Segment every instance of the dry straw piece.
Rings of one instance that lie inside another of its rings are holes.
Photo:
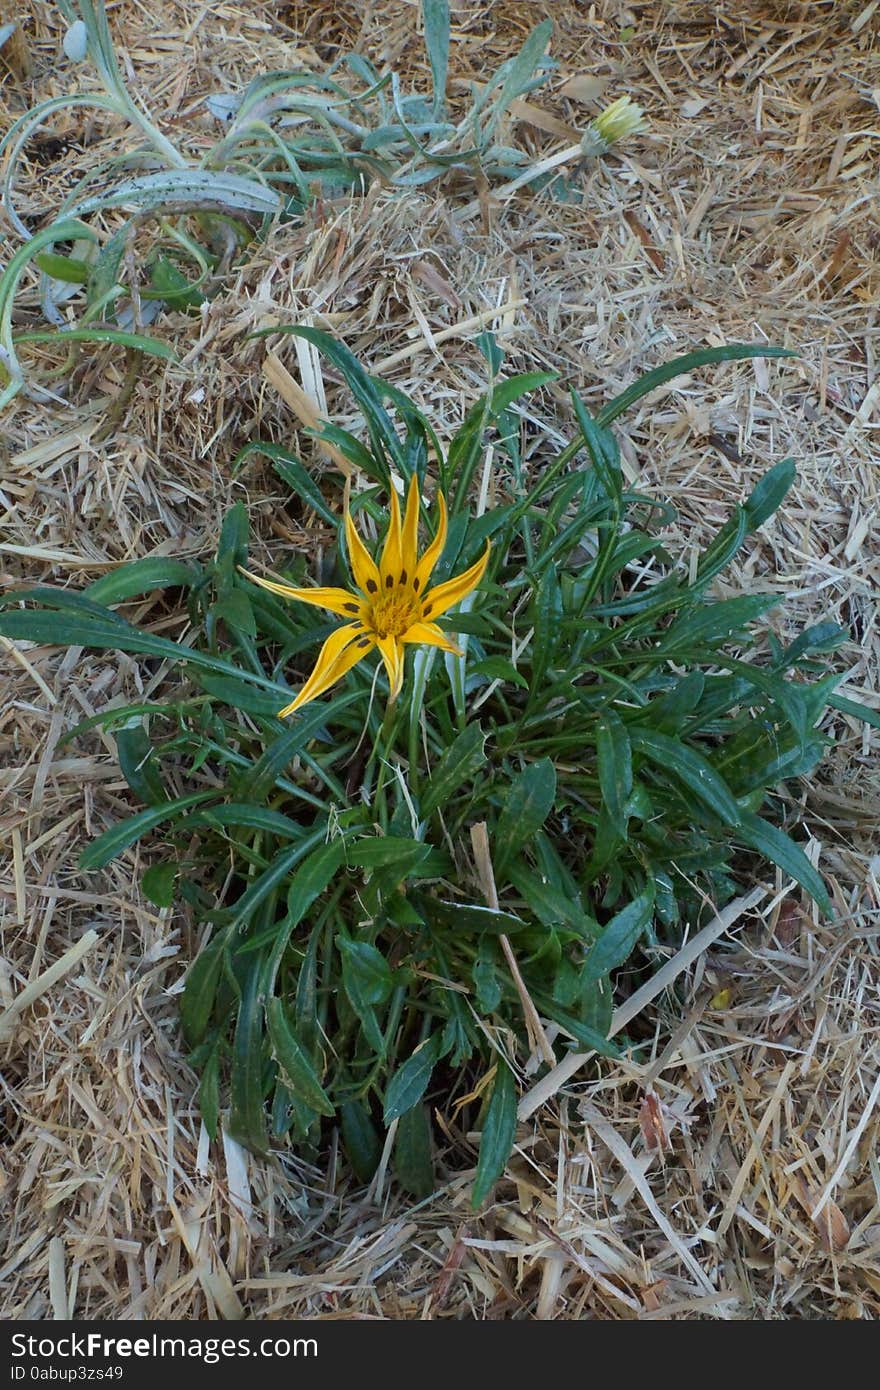
[[[415,1210],[389,1183],[364,1194],[332,1153],[324,1169],[206,1144],[179,1038],[175,997],[196,946],[183,913],[153,909],[136,894],[145,854],[134,849],[97,877],[76,872],[79,849],[131,805],[109,740],[96,733],[64,746],[62,734],[83,716],[158,689],[165,673],[127,658],[3,648],[0,696],[0,1008],[15,1011],[1,1043],[6,1144],[0,1163],[0,1297],[5,1318],[383,1317],[875,1318],[880,1310],[880,1173],[878,1169],[879,797],[875,733],[842,716],[833,721],[837,741],[811,784],[791,789],[833,889],[836,920],[822,924],[787,882],[769,882],[761,913],[749,910],[632,1021],[651,1044],[649,1063],[594,1063],[570,1077],[520,1125],[511,1171],[485,1217],[468,1212],[469,1169]],[[647,4],[623,22],[619,6],[500,2],[488,8],[454,7],[453,79],[478,82],[551,11],[559,74],[520,111],[509,136],[541,160],[598,109],[579,104],[572,78],[606,80],[651,112],[651,131],[606,163],[565,166],[576,202],[524,190],[467,223],[458,214],[475,192],[446,187],[318,205],[233,272],[199,321],[164,319],[184,347],[178,365],[148,364],[112,433],[94,438],[124,381],[124,363],[82,358],[69,384],[70,405],[41,409],[19,397],[5,418],[0,465],[2,585],[89,582],[126,558],[207,553],[230,500],[246,500],[263,543],[254,559],[273,567],[330,542],[328,530],[289,508],[270,472],[252,463],[233,479],[230,461],[248,438],[294,441],[318,476],[325,463],[292,396],[263,374],[264,346],[245,337],[269,318],[330,326],[368,365],[414,396],[447,438],[482,385],[482,361],[460,326],[489,323],[507,353],[507,371],[555,368],[593,403],[686,347],[760,338],[800,348],[799,362],[734,364],[662,391],[622,422],[629,475],[679,508],[669,539],[692,550],[771,461],[792,454],[801,475],[780,516],[746,548],[723,593],[770,587],[789,599],[774,624],[837,619],[850,630],[842,691],[877,706],[878,325],[876,20],[861,3]],[[425,85],[411,4],[169,5],[111,10],[119,47],[164,129],[197,118],[214,139],[202,97],[263,71],[317,63],[355,44]],[[29,219],[89,166],[120,151],[118,126],[74,112],[33,140],[19,185],[22,216]],[[64,86],[54,11],[35,0],[24,24],[29,60],[6,73],[0,122]],[[561,386],[521,404],[525,462],[569,420]],[[150,595],[129,616],[179,637],[187,616]],[[327,371],[321,381],[332,420],[356,429],[352,402]],[[462,1159],[453,1096],[436,1129]],[[277,361],[314,403],[291,344]]]

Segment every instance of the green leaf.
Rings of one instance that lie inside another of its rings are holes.
[[[13,335],[14,344],[38,342],[50,342],[62,346],[67,342],[110,343],[132,349],[168,361],[176,359],[173,348],[168,344],[142,334],[107,327],[91,326],[89,327],[42,330],[31,330]]]
[[[655,731],[631,726],[629,733],[632,749],[641,753],[663,770],[676,776],[716,815],[728,825],[737,826],[740,822],[740,809],[725,781],[702,754],[678,740]]]
[[[852,700],[838,693],[829,697],[828,702],[829,706],[851,717],[862,721],[874,728],[880,729],[880,712],[861,702]]]
[[[206,1129],[211,1139],[216,1139],[219,1114],[219,1078],[220,1058],[219,1051],[216,1047],[210,1054],[203,1068],[199,1087],[198,1098],[199,1110]]]
[[[177,864],[173,861],[151,865],[145,872],[141,881],[142,891],[149,901],[159,908],[167,908],[171,906],[174,900],[174,883],[178,868]]]
[[[374,870],[399,863],[405,860],[414,866],[426,859],[432,852],[432,846],[406,837],[388,836],[373,836],[355,841],[349,845],[346,858],[350,867]]]
[[[377,461],[382,462],[385,482],[391,481],[384,462],[384,454],[406,475],[401,441],[383,405],[378,389],[361,364],[346,346],[322,330],[302,325],[279,325],[271,328],[258,330],[250,336],[256,337],[279,334],[291,334],[305,339],[319,349],[338,369],[363,412]]]
[[[657,643],[656,651],[668,655],[695,648],[702,643],[719,643],[747,626],[780,602],[778,597],[766,594],[756,594],[705,604],[696,610],[689,608],[670,626]]]
[[[159,806],[149,808],[115,825],[94,840],[80,855],[79,866],[83,870],[101,869],[143,836],[165,822],[179,817],[182,812],[216,797],[218,792],[212,790],[192,794],[164,802]]]
[[[485,762],[484,748],[485,737],[479,724],[475,723],[467,726],[450,744],[435,767],[421,799],[421,815],[426,820],[435,810],[444,805],[459,788],[478,774]]]
[[[484,935],[479,939],[477,955],[473,965],[472,973],[476,994],[477,1008],[485,1014],[493,1013],[501,1003],[502,991],[497,969],[496,950],[489,937]]]
[[[433,110],[436,117],[442,111],[445,99],[450,38],[450,20],[448,0],[423,0],[423,15],[425,42],[431,69],[433,88]]]
[[[343,959],[343,969],[347,982],[355,985],[358,1002],[379,1006],[386,1001],[393,986],[392,972],[386,960],[376,947],[366,942],[353,940],[339,935],[336,939]],[[357,1009],[357,1004],[353,998],[352,1002]]]
[[[297,714],[289,725],[283,726],[283,732],[268,745],[259,759],[245,769],[235,782],[235,795],[242,800],[261,802],[267,798],[294,758],[318,733],[358,696],[356,692],[348,692]]]
[[[346,994],[358,1018],[366,1040],[377,1053],[384,1053],[385,1043],[375,1015],[374,1007],[386,1001],[393,987],[393,975],[385,959],[375,947],[366,942],[356,941],[338,934],[336,941],[342,960],[342,979]]]
[[[815,901],[824,915],[832,915],[831,903],[823,881],[820,875],[797,844],[784,832],[753,813],[744,810],[737,832],[737,839],[779,867],[806,890]]]
[[[231,827],[238,829],[251,829],[286,840],[298,840],[304,837],[304,828],[289,817],[265,807],[243,802],[226,802],[192,814],[186,819],[187,828],[194,826],[206,826],[222,832]]]
[[[159,770],[154,759],[154,750],[148,733],[138,719],[132,724],[119,730],[116,735],[116,745],[121,771],[131,789],[140,800],[150,805],[164,805],[169,800]]]
[[[431,1135],[427,1109],[422,1105],[417,1105],[402,1114],[398,1124],[395,1142],[395,1171],[402,1188],[420,1200],[428,1197],[434,1189],[434,1177],[431,1147]]]
[[[323,520],[335,528],[339,525],[339,517],[335,515],[325,501],[318,486],[309,474],[299,457],[281,445],[260,441],[251,441],[240,451],[233,462],[232,469],[234,475],[247,459],[254,454],[261,454],[272,460],[275,470],[282,479],[301,500]]]
[[[548,566],[542,573],[535,595],[533,613],[534,634],[531,649],[532,666],[530,687],[534,694],[557,657],[563,618],[561,591],[555,566]]]
[[[486,932],[511,935],[526,928],[528,924],[520,918],[510,913],[479,905],[445,901],[431,897],[417,895],[416,897],[429,921],[437,921],[462,932],[473,932],[479,934]]]
[[[78,216],[110,208],[132,209],[141,212],[165,207],[183,202],[212,209],[219,204],[228,212],[245,211],[271,215],[281,210],[281,198],[275,190],[256,180],[225,172],[185,168],[137,176],[75,204],[69,211]]]
[[[583,911],[578,899],[571,897],[565,887],[550,881],[539,867],[531,867],[521,861],[510,864],[507,874],[509,881],[523,899],[537,920],[547,927],[565,926],[587,941],[594,940],[599,930],[597,922]]]
[[[264,1041],[264,1005],[259,964],[255,962],[244,974],[233,1041],[230,1080],[231,1103],[228,1128],[231,1136],[257,1154],[265,1154],[269,1148],[265,1121],[263,1075]]]
[[[496,1075],[482,1131],[476,1176],[471,1201],[472,1208],[478,1208],[503,1172],[513,1149],[516,1123],[517,1095],[514,1074],[504,1060],[498,1057]]]
[[[191,587],[200,576],[196,565],[163,557],[148,557],[118,567],[83,589],[83,596],[98,604],[110,606],[155,590],[176,587]]]
[[[266,1013],[271,1047],[289,1089],[295,1095],[319,1114],[329,1117],[335,1115],[335,1108],[321,1084],[312,1062],[296,1035],[290,1023],[285,1007],[279,998],[273,997],[267,1002]]]
[[[541,828],[555,805],[557,782],[555,767],[550,759],[545,757],[527,766],[512,781],[492,842],[493,864],[497,877],[502,878],[510,862],[523,846],[527,845]]]
[[[521,397],[559,378],[559,373],[551,371],[535,371],[516,375],[493,385],[490,398],[490,414],[496,418]]]
[[[218,985],[222,974],[228,933],[223,931],[216,934],[208,944],[202,948],[188,971],[181,1003],[181,1020],[184,1037],[189,1047],[197,1046],[205,1037],[213,1012]]]
[[[604,807],[615,831],[624,839],[627,832],[626,804],[633,788],[633,778],[630,740],[622,720],[609,708],[596,726],[597,769]]]
[[[397,1070],[391,1078],[386,1089],[384,1111],[385,1124],[389,1124],[409,1110],[421,1100],[428,1086],[434,1068],[442,1050],[442,1034],[438,1031],[419,1045],[414,1052]]]
[[[511,102],[527,89],[535,71],[544,55],[552,33],[553,25],[551,20],[547,19],[537,25],[528,35],[518,53],[504,65],[505,75],[499,96],[493,101],[491,117],[483,133],[484,139],[488,140],[494,127]]]
[[[234,905],[232,927],[237,931],[245,929],[252,920],[257,909],[271,894],[276,893],[284,883],[293,867],[326,838],[326,823],[320,823],[318,827],[292,847],[279,852],[272,860],[269,865],[250,885]]]
[[[792,459],[786,459],[773,466],[758,482],[744,504],[750,531],[754,531],[766,522],[777,510],[797,478],[796,466]]]
[[[248,681],[263,689],[274,691],[288,703],[293,691],[259,674],[237,668],[231,663],[134,627],[111,610],[98,610],[97,614],[88,611],[81,596],[64,594],[50,589],[38,589],[0,599],[0,607],[13,601],[50,598],[55,611],[37,610],[17,610],[0,612],[0,635],[63,646],[79,645],[96,650],[122,650],[146,656],[156,656],[184,666],[193,666]]]
[[[498,656],[494,656],[472,664],[468,668],[469,675],[484,675],[491,681],[498,680],[515,685],[523,689],[528,689],[528,681],[513,665],[508,659]]]
[[[215,619],[219,618],[225,622],[229,631],[235,633],[241,633],[253,639],[257,637],[257,629],[253,611],[247,594],[241,589],[233,589],[217,600],[210,609]]]
[[[37,254],[34,259],[35,263],[40,270],[51,278],[65,283],[84,284],[88,281],[91,269],[88,263],[79,259],[50,252],[45,252]]]
[[[654,899],[653,891],[646,891],[637,897],[611,919],[586,957],[582,974],[584,983],[601,979],[627,960],[651,919]]]
[[[600,426],[607,425],[643,397],[668,381],[709,364],[753,358],[796,357],[797,353],[790,350],[762,345],[731,344],[687,353],[644,374],[629,387],[605,405],[599,412],[596,418]]]
[[[290,915],[289,929],[291,930],[302,921],[312,904],[325,890],[332,881],[345,859],[345,842],[339,838],[319,847],[300,865],[291,881],[286,902]]]
[[[382,1150],[382,1144],[375,1126],[365,1106],[359,1101],[345,1101],[340,1107],[342,1138],[347,1155],[358,1180],[363,1183],[369,1182],[377,1169]]]

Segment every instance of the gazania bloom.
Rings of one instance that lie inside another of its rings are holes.
[[[584,153],[594,155],[603,154],[617,141],[644,130],[646,126],[643,110],[627,96],[623,96],[606,107],[591,123],[582,141]]]
[[[490,549],[488,542],[481,558],[462,574],[430,589],[429,580],[444,548],[447,534],[447,511],[443,495],[438,493],[439,519],[436,535],[422,555],[418,555],[419,487],[414,475],[410,484],[403,521],[396,492],[391,488],[390,527],[378,565],[374,562],[356,530],[347,508],[344,521],[349,559],[357,590],[327,587],[297,588],[244,572],[250,580],[273,593],[322,608],[350,619],[327,638],[312,672],[293,702],[278,713],[282,718],[317,698],[376,647],[388,672],[391,703],[399,696],[403,680],[406,644],[431,645],[460,656],[460,652],[437,625],[435,621],[477,587],[484,574]]]

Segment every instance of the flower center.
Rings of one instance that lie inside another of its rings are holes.
[[[367,621],[379,639],[390,637],[401,637],[417,622],[421,620],[421,604],[412,592],[398,588],[385,594],[380,594],[373,600]]]

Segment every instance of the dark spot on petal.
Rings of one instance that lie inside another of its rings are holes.
[[[407,581],[407,574],[406,570],[402,570],[400,575],[400,579],[399,581],[401,585],[405,585]]]
[[[432,610],[433,605],[429,603],[423,606],[423,612],[424,616],[428,616]]]
[[[370,638],[361,638],[356,643],[357,647],[362,649],[368,647],[370,644]]]
[[[385,579],[385,584],[388,589],[392,588],[394,583],[393,575],[387,575]]]
[[[420,580],[417,576],[413,580],[413,589],[417,592],[420,586]]]
[[[357,614],[359,611],[359,605],[355,603],[347,603],[343,605],[345,611],[350,613]]]
[[[366,585],[368,592],[372,593],[376,593],[377,589],[377,585],[375,581],[370,577],[367,581]]]

